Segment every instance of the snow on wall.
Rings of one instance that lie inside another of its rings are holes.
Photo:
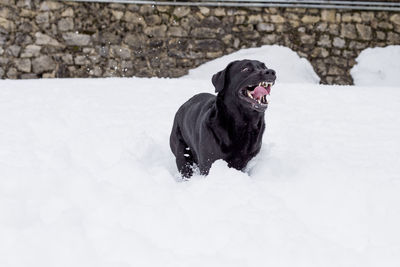
[[[371,85],[376,86],[393,86],[400,87],[400,46],[388,46],[386,47],[368,48],[362,51],[356,59],[357,63],[351,70],[351,74],[354,80],[354,84],[367,86]]]
[[[185,77],[197,79],[204,79],[204,77],[212,77],[212,75],[223,69],[231,62],[235,60],[250,59],[258,60],[265,63],[268,68],[274,69],[277,73],[277,82],[281,82],[290,83],[294,82],[301,83],[310,83],[319,84],[320,79],[313,69],[310,63],[305,59],[299,57],[297,53],[286,47],[273,45],[274,46],[263,46],[259,48],[255,48],[243,49],[233,53],[211,61],[204,64],[195,69],[189,71],[189,74]]]

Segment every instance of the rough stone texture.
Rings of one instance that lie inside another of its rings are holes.
[[[91,43],[91,39],[89,35],[76,33],[72,32],[70,32],[62,35],[63,39],[64,39],[66,44],[70,46],[85,46],[90,44]]]
[[[41,56],[37,58],[35,58],[32,62],[33,72],[37,74],[40,74],[46,71],[53,71],[56,66],[55,61],[49,56]]]
[[[309,60],[323,83],[351,84],[352,80],[349,71],[355,63],[355,58],[364,48],[400,44],[400,16],[398,12],[370,11],[328,10],[297,8],[253,8],[168,6],[102,3],[26,0],[15,1],[7,0],[0,0],[0,78],[16,79],[66,77],[117,77],[129,76],[151,77],[178,77],[186,74],[189,69],[196,67],[205,62],[240,49],[275,44],[288,47]]]
[[[42,32],[37,32],[35,35],[36,40],[35,43],[35,44],[40,45],[58,46],[64,46],[57,41],[57,40],[45,34],[40,33]]]
[[[26,72],[27,72],[27,73],[31,71],[31,63],[30,59],[17,59],[15,62],[16,67],[19,71]]]

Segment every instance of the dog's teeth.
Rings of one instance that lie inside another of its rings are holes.
[[[253,98],[253,97],[250,92],[251,91],[247,91],[248,98],[249,96],[252,100]]]
[[[257,99],[258,103],[261,104],[261,100],[259,99]]]

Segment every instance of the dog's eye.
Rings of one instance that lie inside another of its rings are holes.
[[[242,69],[241,72],[246,72],[250,70],[248,67],[246,67]]]

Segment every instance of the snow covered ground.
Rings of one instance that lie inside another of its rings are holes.
[[[279,61],[266,65],[278,71],[278,81],[272,90],[271,102],[266,114],[267,126],[261,153],[250,165],[247,174],[228,168],[223,161],[215,162],[208,177],[196,176],[186,183],[179,180],[168,140],[174,114],[178,107],[192,95],[199,92],[213,92],[210,76],[196,75],[196,71],[181,79],[84,79],[0,81],[0,266],[52,266],[118,267],[133,266],[258,266],[353,267],[400,266],[400,86],[327,86],[319,85],[315,75],[304,60],[294,57],[288,49],[268,47],[273,52],[280,53],[283,64],[290,57],[292,68],[282,68]],[[245,57],[261,59],[264,51],[255,49]],[[213,64],[224,67],[230,59],[224,58]]]

